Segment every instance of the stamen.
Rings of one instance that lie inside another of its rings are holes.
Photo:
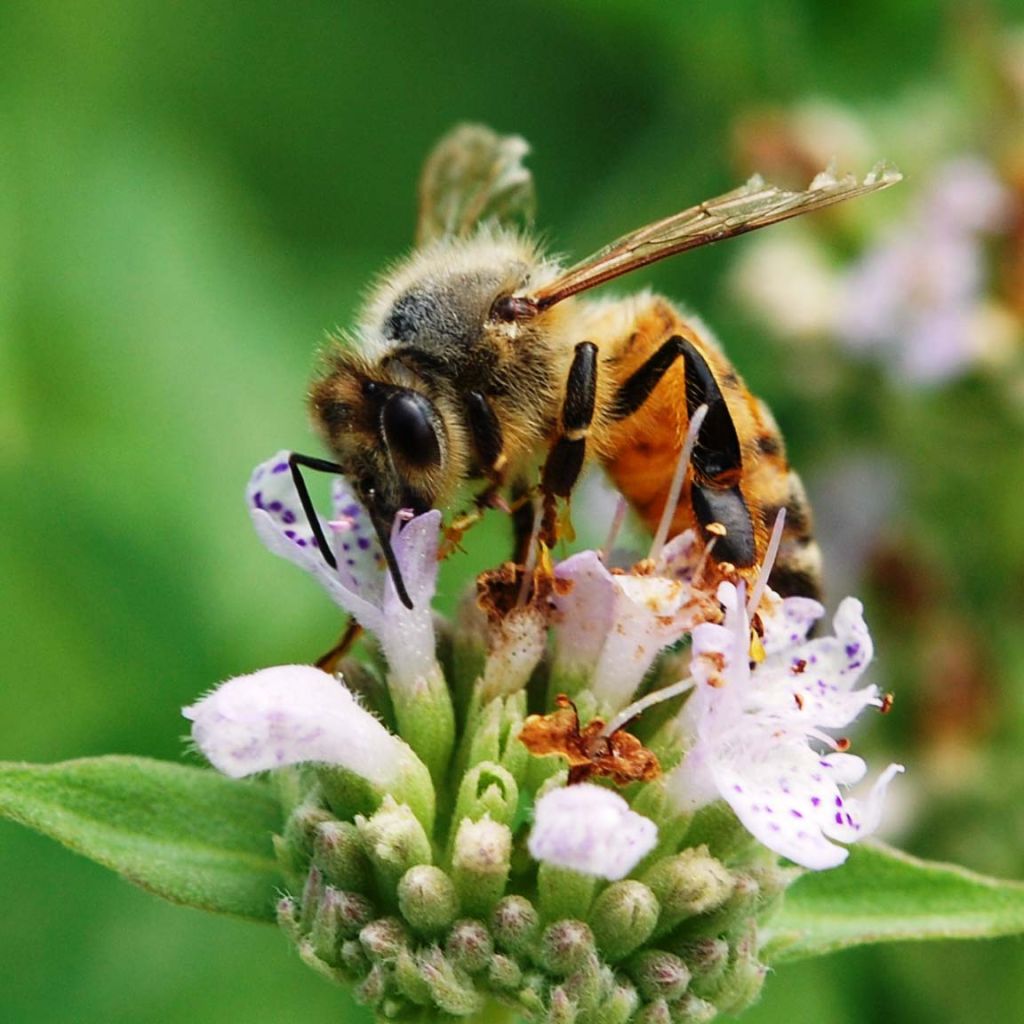
[[[356,519],[351,516],[342,516],[338,518],[327,522],[328,527],[337,533],[341,533],[351,531],[356,524]]]
[[[612,552],[614,543],[623,525],[628,507],[625,497],[620,494],[618,497],[615,510],[604,545],[598,552],[598,556],[602,562],[607,562]]]
[[[408,508],[401,508],[396,514],[397,519],[402,522],[407,522],[415,518],[415,510]]]
[[[718,538],[713,535],[711,539],[706,545],[701,555],[693,574],[691,586],[695,588],[699,585],[703,572],[707,565]]]
[[[761,599],[764,593],[779,550],[785,523],[786,511],[782,506],[777,515],[758,579],[752,590],[747,607],[748,616],[753,617],[757,610]]]
[[[654,537],[648,557],[653,560],[657,558],[666,541],[680,496],[685,476],[700,428],[708,411],[708,405],[704,404],[697,408],[692,415],[684,443],[676,467],[660,522]]]
[[[694,681],[692,677],[687,677],[676,683],[652,692],[634,702],[622,710],[604,727],[599,735],[603,738],[609,737],[650,707],[683,694],[694,686]]]
[[[535,509],[534,521],[530,537],[526,560],[524,566],[524,572],[517,598],[517,606],[521,607],[527,604],[533,573],[537,564],[539,544],[539,536],[542,524],[544,512],[542,503],[538,503]]]

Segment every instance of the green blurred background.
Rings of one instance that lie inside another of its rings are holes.
[[[240,496],[251,466],[282,446],[315,451],[302,403],[314,349],[327,329],[349,322],[366,281],[410,243],[418,165],[435,139],[458,120],[479,120],[528,138],[540,194],[540,223],[556,248],[582,254],[616,234],[732,185],[751,170],[738,125],[822,96],[878,126],[893,162],[923,172],[883,198],[863,225],[834,233],[837,261],[908,206],[926,171],[914,132],[894,128],[893,102],[926,93],[957,113],[948,148],[1005,158],[1006,99],[989,81],[991,44],[1024,20],[1024,4],[942,5],[930,0],[845,5],[779,0],[724,5],[640,2],[570,3],[159,3],[40,0],[0,3],[0,465],[2,476],[0,757],[44,761],[113,752],[182,757],[180,706],[223,677],[319,654],[337,634],[339,616],[310,581],[264,553],[250,530]],[[894,837],[912,851],[1010,877],[1024,877],[1024,638],[1024,401],[1018,348],[995,369],[979,366],[926,389],[893,380],[883,358],[857,362],[829,343],[802,347],[771,339],[724,284],[745,240],[660,265],[642,278],[703,312],[751,383],[773,406],[816,496],[826,542],[845,529],[828,499],[863,512],[870,526],[861,557],[842,578],[865,597],[881,654],[879,679],[898,692],[896,710],[863,740],[876,757],[905,759],[910,771],[892,808]],[[363,1011],[300,965],[276,931],[166,906],[50,842],[0,823],[0,1020],[14,1022],[264,1022],[362,1019]],[[1018,941],[867,949],[778,972],[747,1021],[1016,1021],[1024,1004],[1024,951]],[[485,557],[477,551],[445,565],[444,601]],[[866,485],[843,489],[852,465]]]

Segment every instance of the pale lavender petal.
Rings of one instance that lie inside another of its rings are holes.
[[[585,783],[551,790],[541,797],[535,807],[535,822],[528,841],[529,850],[534,859],[547,862],[582,873],[614,881],[626,877],[656,844],[658,831],[654,822],[632,811],[624,799],[610,790],[593,784]]]
[[[405,743],[388,732],[381,723],[357,703],[350,691],[337,679],[309,665],[290,665],[271,668],[228,680],[192,706],[183,709],[183,715],[192,721],[192,736],[199,749],[218,770],[235,778],[291,764],[317,761],[340,765],[378,785],[386,786],[396,778],[401,765],[413,756]]]
[[[567,593],[555,595],[554,639],[556,664],[566,671],[593,672],[613,621],[617,593],[611,574],[594,551],[585,550],[555,565],[555,577],[571,585]]]

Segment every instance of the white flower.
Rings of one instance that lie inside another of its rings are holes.
[[[528,844],[531,855],[537,860],[613,881],[625,877],[653,848],[657,840],[657,827],[652,821],[632,811],[622,797],[604,787],[586,783],[551,790],[539,799],[535,807],[535,821]]]
[[[322,762],[339,765],[383,788],[396,783],[404,764],[415,758],[411,750],[356,701],[351,692],[339,680],[308,664],[266,668],[253,674],[231,678],[182,713],[192,723],[192,735],[196,745],[217,770],[234,778],[302,762]]]
[[[408,609],[397,594],[367,512],[342,476],[335,479],[332,490],[333,519],[329,522],[320,519],[323,535],[331,540],[337,568],[330,566],[321,554],[296,492],[288,464],[289,452],[282,451],[255,469],[245,494],[255,529],[268,548],[314,575],[334,601],[377,636],[394,677],[410,688],[435,672],[437,666],[431,604],[436,585],[440,514],[436,509],[409,521],[399,530],[397,522],[391,540],[394,554],[414,608]]]
[[[691,531],[687,531],[667,543],[648,574],[610,572],[594,551],[582,551],[555,566],[556,578],[571,585],[569,590],[552,598],[555,608],[555,674],[585,677],[605,714],[617,711],[627,704],[659,652],[707,616],[707,595],[692,586],[693,571],[697,563],[697,548]]]
[[[807,868],[835,867],[846,859],[847,851],[829,840],[852,842],[871,833],[878,825],[885,788],[902,767],[894,764],[883,772],[864,805],[840,792],[863,777],[867,767],[861,758],[841,752],[819,753],[817,747],[838,747],[825,730],[844,729],[867,706],[882,704],[876,687],[853,688],[874,653],[858,600],[846,598],[834,618],[835,636],[806,641],[807,630],[823,610],[817,603],[801,598],[781,599],[769,592],[760,613],[764,628],[764,660],[752,660],[750,623],[741,592],[724,583],[718,591],[727,616],[724,625],[704,624],[693,630],[692,674],[695,689],[680,715],[687,754],[666,782],[679,807],[692,811],[717,798],[724,799],[751,833],[767,847]]]

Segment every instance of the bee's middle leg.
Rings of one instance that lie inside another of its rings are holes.
[[[577,344],[566,384],[566,391],[560,418],[561,432],[550,449],[543,468],[541,482],[544,505],[544,518],[541,534],[546,543],[553,544],[555,531],[555,498],[568,498],[579,477],[585,461],[587,438],[595,410],[597,382],[597,347],[593,342],[585,341]]]

